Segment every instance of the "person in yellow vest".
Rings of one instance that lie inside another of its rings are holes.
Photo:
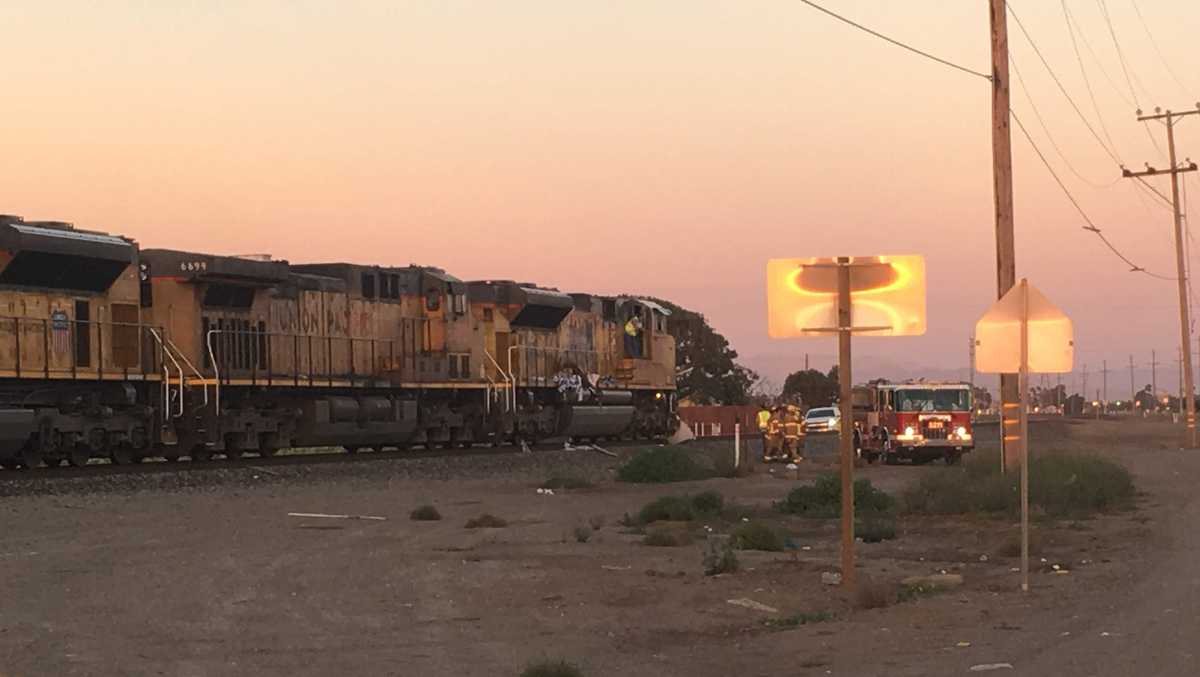
[[[786,456],[795,463],[803,459],[802,452],[804,444],[803,436],[802,421],[799,408],[793,405],[788,405],[783,417],[783,450]]]
[[[770,409],[765,404],[760,406],[756,416],[756,421],[763,447],[764,460],[766,458],[767,440],[767,431],[771,415]]]
[[[624,326],[626,351],[627,356],[633,358],[640,358],[642,353],[641,346],[641,336],[643,325],[639,316],[635,313],[627,321]]]
[[[764,462],[769,462],[783,456],[783,427],[782,412],[778,406],[771,412],[764,437]]]

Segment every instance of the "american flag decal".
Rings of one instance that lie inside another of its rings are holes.
[[[61,354],[68,352],[70,348],[70,320],[66,312],[60,310],[56,310],[51,313],[50,319],[51,331],[51,341],[54,353]]]

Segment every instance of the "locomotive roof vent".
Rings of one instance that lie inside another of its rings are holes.
[[[137,251],[133,241],[124,238],[92,232],[74,230],[70,225],[59,222],[10,222],[0,223],[0,249],[12,252],[12,257],[0,272],[0,284],[100,292],[107,289],[134,260]]]

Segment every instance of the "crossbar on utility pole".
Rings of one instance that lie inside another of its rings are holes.
[[[1139,178],[1169,173],[1171,179],[1172,195],[1172,205],[1176,250],[1177,276],[1180,310],[1182,389],[1184,402],[1181,407],[1185,412],[1186,435],[1184,445],[1189,448],[1197,448],[1197,436],[1194,379],[1191,360],[1190,333],[1187,300],[1188,295],[1180,203],[1179,174],[1198,170],[1197,164],[1189,160],[1181,166],[1177,161],[1174,133],[1177,118],[1192,115],[1200,115],[1200,103],[1195,109],[1179,112],[1156,110],[1154,115],[1143,115],[1139,109],[1137,119],[1141,122],[1153,120],[1162,121],[1166,128],[1169,153],[1169,169],[1161,170],[1148,166],[1145,171],[1134,172],[1122,167],[1124,178]]]

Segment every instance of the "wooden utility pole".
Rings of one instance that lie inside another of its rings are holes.
[[[1130,409],[1131,413],[1136,413],[1137,397],[1137,393],[1135,381],[1135,374],[1133,357],[1130,353],[1129,360],[1130,380],[1131,390]]]
[[[1100,399],[1102,407],[1106,414],[1108,409],[1107,392],[1107,376],[1109,372],[1107,368],[1107,360],[1102,360],[1102,383],[1103,395],[1101,399]]]
[[[1087,389],[1088,383],[1088,376],[1087,365],[1086,363],[1083,364],[1082,379],[1082,386],[1081,391],[1084,398],[1086,400]]]
[[[973,334],[969,339],[969,384],[971,388],[971,396],[973,401],[974,396],[975,374],[975,362],[976,340]]]
[[[992,67],[992,136],[994,203],[997,267],[997,298],[1003,297],[1016,283],[1010,112],[1010,90],[1006,0],[989,0],[989,7]],[[1019,421],[1020,393],[1017,374],[1000,374],[1001,430],[1001,444],[1004,468],[1015,468],[1023,457],[1024,441],[1021,437]]]
[[[1174,134],[1176,118],[1192,115],[1200,115],[1200,103],[1195,109],[1177,113],[1156,109],[1154,115],[1143,115],[1138,111],[1138,121],[1143,122],[1151,120],[1163,121],[1167,130],[1168,152],[1170,167],[1166,170],[1158,170],[1148,165],[1146,171],[1136,172],[1123,168],[1123,175],[1127,178],[1138,178],[1168,173],[1171,179],[1175,240],[1176,246],[1177,276],[1181,323],[1181,368],[1183,372],[1182,386],[1184,403],[1180,408],[1186,411],[1185,418],[1186,433],[1184,445],[1188,448],[1197,448],[1197,436],[1194,379],[1191,358],[1190,330],[1188,312],[1187,286],[1179,186],[1179,174],[1198,170],[1196,163],[1188,161],[1183,167],[1177,161]]]
[[[1156,401],[1154,405],[1157,410],[1157,377],[1156,379],[1157,370],[1156,351],[1152,350],[1152,358],[1151,362],[1152,376],[1152,393]]]
[[[841,422],[839,434],[840,440],[841,490],[841,569],[843,586],[851,591],[855,586],[854,516],[853,472],[854,468],[852,388],[851,355],[851,337],[853,329],[851,307],[850,258],[841,256],[838,260],[838,328],[839,350],[838,372]]]

